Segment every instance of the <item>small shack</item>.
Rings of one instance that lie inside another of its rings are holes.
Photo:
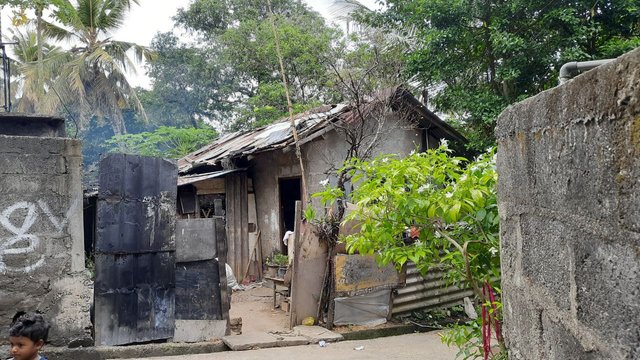
[[[222,137],[205,147],[179,160],[178,199],[178,214],[183,218],[201,218],[214,217],[213,204],[215,200],[224,202],[227,237],[227,260],[238,280],[246,277],[251,260],[263,260],[275,253],[289,254],[288,244],[282,240],[287,232],[295,228],[295,202],[303,199],[300,163],[296,155],[295,142],[289,118],[279,122],[250,131],[233,133]],[[342,165],[354,143],[359,141],[360,153],[370,157],[392,153],[402,157],[413,151],[421,151],[438,146],[442,138],[460,144],[466,141],[462,135],[432,112],[403,87],[395,87],[370,96],[358,106],[342,104],[322,106],[294,117],[308,194],[312,194],[322,189],[324,183],[335,181],[336,170]],[[315,253],[320,258],[322,251],[307,248],[305,254]],[[320,213],[319,203],[313,203]]]

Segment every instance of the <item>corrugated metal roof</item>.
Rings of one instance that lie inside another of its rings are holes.
[[[210,144],[184,157],[177,162],[180,173],[185,173],[203,165],[218,165],[224,160],[285,147],[293,143],[290,120],[284,118],[282,121],[250,131],[232,133],[224,136]],[[364,108],[366,112],[370,105],[382,101],[386,101],[404,105],[404,108],[416,114],[421,126],[428,129],[437,138],[467,142],[463,136],[420,103],[411,93],[402,87],[397,87],[382,91],[372,96],[369,102]],[[315,138],[318,134],[327,132],[334,121],[344,121],[349,122],[353,120],[352,107],[343,103],[337,105],[325,105],[298,115],[294,118],[299,138],[303,143],[305,139]]]
[[[196,183],[205,180],[221,177],[230,173],[246,170],[247,169],[230,169],[232,170],[227,170],[205,173],[201,174],[179,176],[177,184],[179,186]]]
[[[293,139],[290,121],[286,120],[250,131],[232,133],[224,136],[210,144],[182,158],[178,162],[179,172],[185,172],[201,165],[214,165],[223,159],[236,157],[287,146]],[[300,137],[303,138],[325,127],[332,118],[336,118],[338,114],[343,113],[348,106],[341,104],[328,107],[324,106],[300,115],[295,119],[296,129]]]

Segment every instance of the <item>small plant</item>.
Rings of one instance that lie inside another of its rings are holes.
[[[278,252],[275,252],[268,261],[269,265],[287,266],[289,262],[289,260],[288,256]]]

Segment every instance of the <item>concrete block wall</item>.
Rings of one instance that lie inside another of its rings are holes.
[[[499,146],[498,158],[499,184],[498,189],[501,223],[504,332],[511,359],[640,359],[640,48],[613,62],[581,75],[567,83],[508,108],[499,118],[496,130]]]
[[[80,141],[66,138],[0,135],[0,342],[6,342],[12,317],[19,311],[40,311],[52,324],[49,341],[55,345],[90,342],[90,325],[89,311],[93,296],[90,279],[85,269],[83,239],[81,170],[82,162]]]

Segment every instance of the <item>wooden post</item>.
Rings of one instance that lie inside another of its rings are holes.
[[[291,263],[291,274],[290,295],[291,299],[290,304],[291,304],[290,313],[290,329],[297,325],[297,318],[295,302],[293,300],[296,293],[295,288],[296,282],[296,273],[299,268],[299,261],[302,227],[302,201],[295,201],[295,216],[293,244],[289,241],[289,246],[294,246],[293,256],[293,260]]]
[[[225,334],[230,335],[229,312],[230,305],[229,300],[232,289],[227,288],[226,268],[227,254],[227,241],[226,237],[225,220],[221,217],[224,212],[221,199],[214,200],[215,227],[216,248],[217,252],[220,286],[221,307],[222,319],[227,321]]]

